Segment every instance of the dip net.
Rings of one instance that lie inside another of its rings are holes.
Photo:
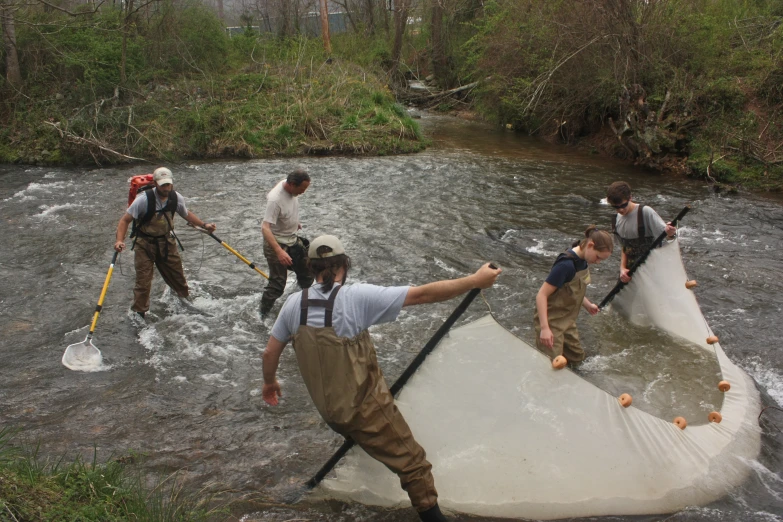
[[[552,369],[550,359],[502,327],[491,314],[451,331],[401,391],[396,402],[432,464],[441,507],[461,512],[487,516],[542,519],[594,516],[667,513],[716,500],[743,482],[760,450],[759,397],[751,378],[728,359],[718,343],[707,344],[712,335],[692,291],[686,288],[687,279],[677,240],[654,251],[612,303],[613,310],[599,313],[594,345],[582,341],[589,357],[577,371]],[[395,475],[355,446],[321,486],[328,496],[388,507],[410,505]],[[625,392],[633,397],[633,405],[624,408],[617,398]],[[688,426],[683,430],[672,421],[683,416]],[[727,392],[717,390],[721,380],[731,384]],[[710,413],[720,413],[721,422],[709,422]]]

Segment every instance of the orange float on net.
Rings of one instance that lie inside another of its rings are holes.
[[[730,390],[731,386],[729,382],[724,380],[725,381],[720,381],[718,385],[719,390],[723,392],[726,392]]]
[[[719,338],[718,337],[713,335],[713,336],[708,337],[706,340],[707,344],[711,345],[719,342]]]
[[[714,412],[709,413],[708,418],[709,422],[714,423],[720,423],[722,420],[722,415],[718,412],[712,411]]]
[[[624,393],[619,397],[619,401],[622,406],[626,408],[630,406],[632,403],[632,397],[630,394]]]
[[[673,421],[674,424],[682,430],[684,430],[687,426],[687,422],[685,418],[683,417],[676,417]]]
[[[686,281],[685,285],[686,289],[691,289],[697,286],[698,286],[698,284],[696,280],[688,280],[690,281]]]
[[[560,369],[564,368],[567,364],[567,360],[564,356],[560,355],[560,356],[555,357],[553,361],[552,362],[552,367],[556,369]]]

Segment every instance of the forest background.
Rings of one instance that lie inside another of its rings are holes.
[[[698,176],[720,184],[780,191],[783,178],[783,0],[123,0],[82,2],[78,0],[0,0],[3,42],[0,58],[0,163],[101,165],[122,162],[173,162],[189,159],[311,154],[383,154],[419,151],[428,144],[402,103],[418,103],[437,110],[468,113],[501,126],[627,160],[646,167]],[[322,9],[328,11],[330,38],[321,32]],[[426,91],[410,91],[409,81],[426,79]]]

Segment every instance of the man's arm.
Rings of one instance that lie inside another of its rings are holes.
[[[274,336],[270,336],[268,343],[262,358],[264,383],[262,391],[262,396],[265,402],[273,406],[278,404],[278,397],[282,396],[280,386],[276,379],[276,372],[279,364],[279,360],[283,350],[288,343],[277,340]]]
[[[130,214],[126,212],[120,219],[117,227],[114,248],[116,252],[121,252],[125,249],[125,245],[124,241],[127,234],[128,228],[130,224],[133,220],[133,218]]]
[[[655,210],[650,207],[645,207],[645,217],[649,217],[649,223],[651,227],[653,237],[657,237],[660,233],[665,231],[668,240],[672,240],[676,233],[676,228],[670,223],[666,223]]]
[[[199,218],[192,212],[188,210],[187,216],[185,218],[187,222],[196,227],[203,228],[209,232],[214,232],[216,229],[216,225],[212,223],[206,223]]]
[[[280,246],[271,230],[270,223],[266,221],[262,221],[262,234],[264,239],[274,250],[280,263],[285,266],[289,266],[293,263],[289,254],[284,250]]]
[[[444,301],[465,293],[472,289],[477,288],[485,289],[491,287],[502,270],[498,269],[490,268],[489,262],[480,268],[476,273],[462,278],[451,280],[445,280],[431,283],[416,287],[411,287],[408,291],[403,306],[407,306],[438,302]]]

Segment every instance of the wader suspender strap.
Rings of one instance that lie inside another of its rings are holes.
[[[571,253],[570,249],[560,254],[559,254],[552,266],[553,267],[559,262],[564,259],[571,260],[574,265],[575,270],[577,270],[576,264],[579,258],[575,255]]]
[[[180,249],[180,251],[184,252],[184,248],[180,241],[178,237],[174,232],[172,218],[173,220],[173,212],[171,216],[172,217],[167,216],[164,211],[164,217],[167,221],[169,225],[169,230],[171,235],[173,236],[177,243]]]
[[[140,218],[133,221],[133,225],[131,233],[133,240],[131,250],[134,250],[137,239],[139,235],[146,236],[152,238],[164,237],[166,236],[151,236],[142,232],[141,227],[152,219],[156,211],[156,199],[154,193],[154,189],[147,189],[143,191],[147,199],[147,207],[144,215]],[[172,191],[166,203],[159,212],[165,216],[168,211],[172,219],[178,205],[178,200],[176,191]],[[173,225],[170,219],[167,218],[171,234],[173,235],[177,242],[181,251],[184,251],[184,248],[176,235],[173,231]]]
[[[643,211],[644,205],[639,203],[637,218],[637,230],[638,238],[644,238],[646,235],[646,228],[644,222]],[[612,217],[611,228],[612,226],[612,233],[619,236],[616,230],[616,226],[617,218],[618,214],[615,213]]]
[[[637,230],[638,238],[641,239],[646,237],[646,228],[644,222],[643,210],[644,206],[643,204],[639,204],[638,212],[637,217]]]
[[[336,296],[342,286],[342,285],[335,287],[328,299],[308,299],[308,292],[309,288],[303,289],[302,294],[300,317],[300,326],[305,326],[307,323],[308,311],[308,307],[311,306],[321,307],[325,308],[325,316],[324,327],[332,327],[332,315]]]

